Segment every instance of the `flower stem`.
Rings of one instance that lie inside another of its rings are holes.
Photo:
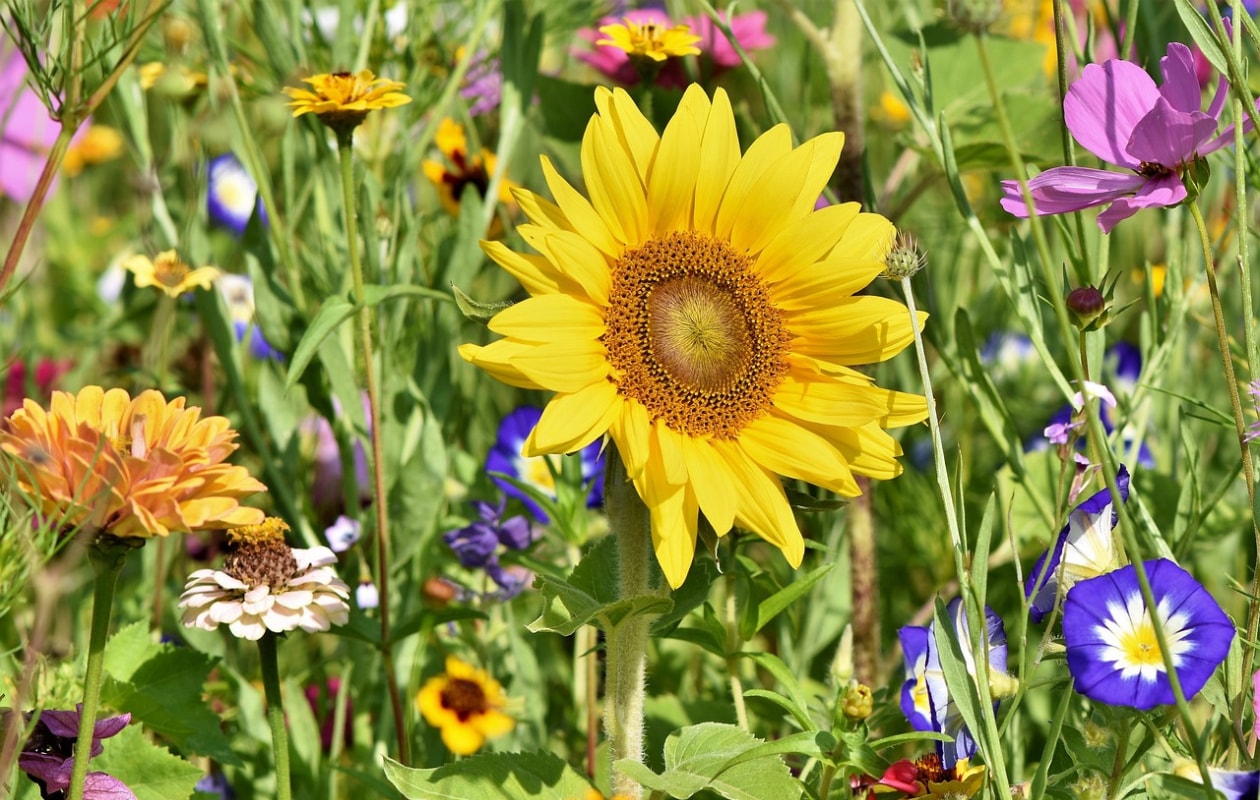
[[[606,629],[606,655],[604,723],[609,745],[613,794],[634,800],[642,799],[643,789],[637,782],[616,768],[617,762],[625,758],[642,764],[646,659],[650,618],[638,613]],[[610,526],[618,547],[618,597],[624,599],[647,595],[651,533],[651,524],[648,510],[627,475],[619,454],[614,451],[608,454],[608,474],[606,482],[606,509]]]
[[[268,720],[271,731],[274,752],[278,800],[291,800],[290,765],[290,756],[278,668],[276,640],[277,634],[267,630],[262,638],[258,641]]]
[[[353,176],[353,129],[337,133],[347,240],[353,282],[355,302],[358,306],[358,337],[364,369],[369,408],[369,429],[376,531],[377,580],[381,634],[380,648],[398,743],[399,763],[410,766],[410,749],[406,729],[404,710],[393,660],[390,633],[389,570],[389,543],[379,393],[375,378],[372,344],[373,311],[366,301],[363,272],[358,247],[356,197]]]
[[[83,697],[68,797],[72,800],[83,800],[95,724],[98,712],[104,659],[104,651],[109,629],[113,598],[118,577],[125,563],[127,554],[134,545],[106,534],[99,534],[97,539],[89,548],[89,559],[95,575],[92,613]]]
[[[736,572],[731,570],[727,572],[726,585],[726,619],[727,637],[726,660],[729,674],[732,698],[739,727],[745,731],[750,731],[743,690],[742,681],[739,675],[739,658],[743,643],[738,624],[736,596]]]
[[[853,643],[854,647],[854,673],[858,679],[870,685],[880,685],[882,681],[880,662],[881,641],[879,611],[879,584],[876,557],[876,543],[874,519],[872,513],[871,481],[863,475],[856,478],[860,493],[846,508],[847,535],[849,540]]]

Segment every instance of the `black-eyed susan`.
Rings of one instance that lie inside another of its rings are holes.
[[[196,288],[210,289],[220,272],[216,267],[208,266],[194,268],[187,264],[180,258],[175,250],[168,250],[159,254],[152,260],[143,255],[134,255],[124,260],[122,266],[133,274],[135,284],[138,288],[155,287],[171,297],[177,297]]]
[[[913,330],[907,307],[886,298],[854,295],[882,272],[895,231],[888,219],[860,211],[856,203],[813,208],[838,160],[844,136],[830,132],[793,149],[787,125],[773,127],[741,154],[729,99],[720,89],[711,100],[693,84],[661,136],[623,90],[596,89],[597,109],[582,140],[581,159],[589,200],[563,179],[545,156],[541,165],[555,203],[524,190],[515,196],[532,223],[519,226],[520,235],[541,255],[522,255],[497,242],[483,242],[483,249],[534,296],[497,314],[488,327],[505,337],[486,346],[463,345],[460,355],[510,385],[556,392],[524,447],[526,456],[576,452],[607,432],[617,445],[630,479],[650,510],[655,553],[670,586],[680,586],[693,559],[700,511],[720,536],[739,524],[777,546],[794,567],[802,561],[804,544],[778,475],[800,478],[846,496],[860,494],[853,474],[889,479],[900,473],[898,444],[884,429],[925,419],[925,398],[879,388],[853,367],[889,359],[912,342]]]
[[[460,199],[466,187],[472,185],[483,199],[486,194],[497,164],[495,154],[486,150],[476,154],[469,153],[466,133],[462,126],[449,118],[444,118],[439,125],[435,137],[435,143],[447,163],[426,159],[423,163],[424,173],[436,189],[443,208],[452,216],[458,216],[460,212]],[[513,190],[517,185],[505,178],[500,182],[497,194],[497,201],[506,206],[514,205]]]
[[[411,102],[411,98],[400,91],[406,87],[403,83],[375,76],[369,69],[354,74],[343,72],[316,75],[303,79],[312,89],[286,87],[283,91],[293,100],[289,105],[294,117],[313,112],[323,122],[339,134],[346,133],[359,125],[370,111],[400,106]]]
[[[502,710],[507,702],[500,684],[485,671],[474,667],[453,656],[447,656],[444,673],[428,680],[417,695],[416,706],[427,722],[440,729],[442,741],[451,752],[460,755],[471,755],[482,747],[486,739],[501,736],[511,731],[516,722]]]

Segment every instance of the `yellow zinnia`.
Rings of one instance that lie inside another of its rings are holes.
[[[460,210],[459,202],[465,187],[473,185],[484,199],[497,164],[495,153],[487,152],[471,155],[468,151],[467,137],[462,126],[450,118],[444,118],[439,125],[435,137],[435,143],[448,164],[430,159],[425,159],[422,165],[425,175],[433,183],[443,207],[451,216],[459,216]],[[505,178],[500,182],[497,194],[497,201],[506,206],[514,205],[513,190],[517,185]]]
[[[177,297],[196,288],[209,289],[221,272],[213,266],[206,266],[194,269],[180,259],[175,250],[161,252],[153,261],[142,255],[131,256],[122,262],[122,267],[133,273],[135,285],[139,288],[152,286],[158,288],[170,297]]]
[[[839,159],[843,134],[827,133],[793,149],[786,124],[770,129],[741,154],[729,99],[719,88],[712,101],[693,84],[661,136],[623,90],[596,89],[597,109],[582,139],[581,160],[589,200],[567,183],[544,156],[541,164],[555,203],[524,190],[515,195],[531,222],[518,231],[541,255],[521,255],[496,242],[483,242],[483,249],[534,296],[495,315],[488,327],[505,337],[486,346],[462,345],[460,355],[512,386],[556,392],[523,449],[526,456],[577,451],[607,432],[613,438],[635,487],[650,510],[654,550],[670,586],[682,584],[693,558],[700,511],[720,536],[739,524],[779,547],[794,567],[802,561],[804,542],[777,475],[799,478],[847,496],[860,494],[853,473],[886,479],[899,474],[900,446],[883,429],[925,419],[925,398],[878,388],[854,366],[886,360],[913,342],[912,324],[905,305],[876,296],[854,296],[882,271],[895,231],[888,219],[860,211],[856,203],[813,208]]]
[[[427,722],[440,729],[442,741],[451,752],[460,755],[471,755],[481,748],[487,738],[494,738],[510,732],[514,726],[514,720],[502,711],[506,701],[500,684],[485,671],[477,669],[453,656],[446,658],[446,672],[427,681],[417,695],[416,706]]]
[[[639,57],[661,62],[672,56],[698,55],[701,51],[694,46],[703,37],[693,34],[688,26],[684,24],[667,27],[650,21],[645,24],[639,24],[629,18],[623,18],[623,23],[600,26],[599,30],[606,38],[597,40],[595,44],[617,47],[633,58]]]
[[[239,498],[267,489],[243,468],[225,462],[237,446],[228,419],[218,416],[201,418],[199,407],[185,408],[184,397],[167,401],[160,392],[149,390],[132,399],[125,390],[88,386],[76,394],[55,391],[49,411],[29,399],[8,418],[8,430],[0,433],[0,449],[15,459],[17,483],[37,503],[42,513],[69,527],[85,526],[119,537],[150,537],[206,529],[221,529],[262,523],[263,512],[239,505]]]
[[[369,70],[363,70],[355,74],[342,72],[316,75],[302,80],[312,86],[312,90],[288,87],[282,89],[293,101],[289,104],[294,117],[313,112],[327,125],[340,133],[348,131],[359,125],[370,111],[400,106],[411,102],[411,98],[399,91],[405,88],[404,83],[377,77]]]

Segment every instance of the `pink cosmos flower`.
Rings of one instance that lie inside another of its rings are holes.
[[[60,133],[60,123],[52,118],[40,98],[27,84],[28,69],[23,55],[15,48],[10,48],[4,37],[0,37],[0,197],[8,197],[22,204],[30,200],[51,149]],[[76,142],[87,129],[86,122],[75,135]]]
[[[1098,226],[1105,232],[1143,208],[1176,206],[1189,195],[1181,177],[1192,163],[1231,142],[1233,126],[1216,135],[1228,88],[1222,80],[1207,112],[1201,111],[1201,96],[1191,51],[1185,44],[1173,42],[1160,62],[1164,81],[1159,87],[1139,65],[1118,58],[1086,66],[1080,79],[1072,84],[1064,101],[1064,121],[1077,142],[1103,161],[1132,170],[1132,174],[1082,167],[1063,166],[1047,170],[1028,182],[1038,215],[1067,213],[1110,203],[1098,217]],[[1030,216],[1016,180],[1002,181],[1004,196],[1000,203],[1009,213],[1022,218]]]
[[[641,26],[650,23],[666,28],[675,25],[662,9],[627,10],[623,15],[602,18],[596,27],[579,29],[576,35],[590,43],[591,50],[574,50],[574,56],[620,85],[636,85],[641,78],[625,51],[613,45],[596,45],[597,40],[605,38],[597,27],[622,23],[624,19]],[[701,58],[711,58],[715,75],[741,65],[741,59],[725,36],[707,16],[685,17],[681,22],[689,27],[693,34],[702,37],[696,46],[701,49]],[[733,15],[728,19],[732,33],[746,53],[767,48],[775,44],[775,38],[765,31],[766,15],[765,11],[753,11],[742,15]],[[678,58],[670,58],[657,75],[657,85],[668,88],[683,88],[689,82]]]

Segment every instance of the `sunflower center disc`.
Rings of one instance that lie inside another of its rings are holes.
[[[675,231],[625,251],[614,267],[603,340],[620,393],[643,404],[653,421],[662,420],[685,435],[734,438],[744,426],[764,413],[772,404],[773,393],[787,370],[786,356],[791,339],[751,259],[733,250],[727,243],[695,232]]]

